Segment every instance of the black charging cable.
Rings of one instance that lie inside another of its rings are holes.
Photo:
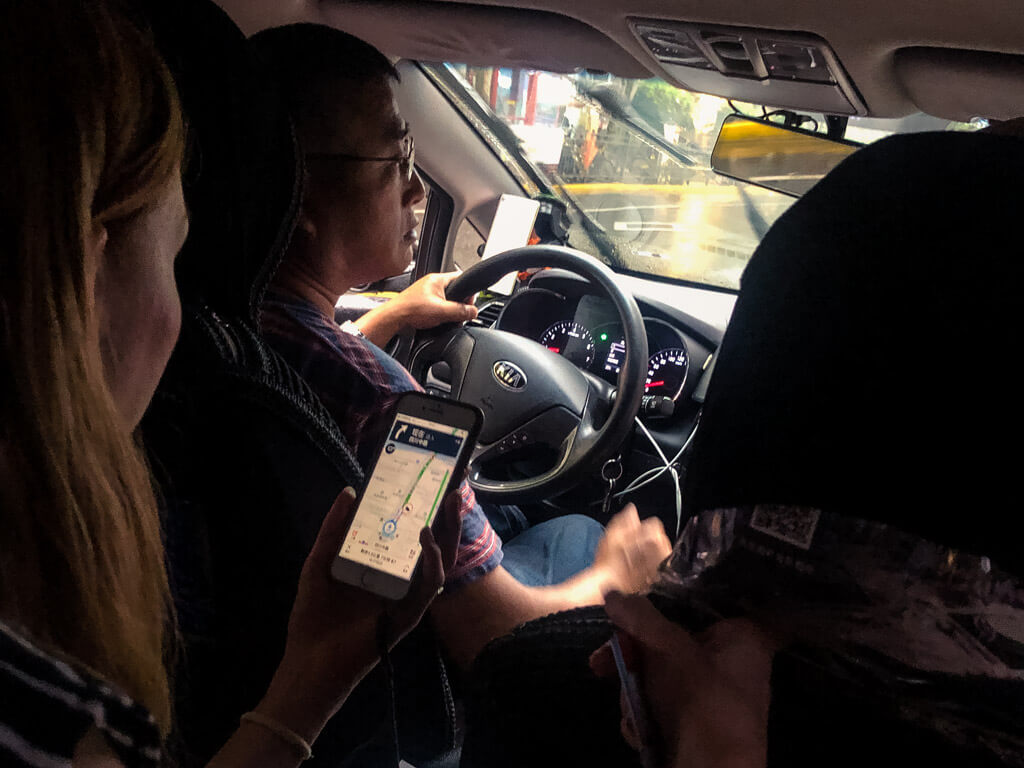
[[[387,707],[391,725],[396,768],[400,763],[401,757],[400,751],[395,687],[394,670],[390,654],[390,645],[389,641],[391,625],[391,620],[386,610],[380,614],[377,627],[377,639],[381,665],[384,671],[387,690]]]

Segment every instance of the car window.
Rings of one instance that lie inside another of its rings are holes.
[[[479,261],[482,248],[486,241],[485,237],[481,234],[467,217],[461,223],[456,232],[453,250],[453,259],[455,266],[462,270],[468,269]]]
[[[724,118],[737,111],[759,117],[769,113],[760,106],[734,103],[712,96],[687,92],[658,79],[634,80],[584,73],[565,75],[539,71],[446,64],[425,67],[457,95],[458,105],[489,140],[498,145],[504,161],[527,166],[533,179],[542,189],[566,200],[571,220],[570,245],[598,257],[623,271],[737,291],[742,271],[766,230],[796,199],[717,174],[710,167],[710,155]],[[865,144],[896,132],[920,130],[969,129],[974,127],[917,115],[901,120],[850,119],[845,137]],[[801,128],[826,133],[828,123],[822,114],[799,117]]]

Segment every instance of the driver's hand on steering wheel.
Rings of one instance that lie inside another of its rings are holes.
[[[660,520],[656,516],[640,521],[635,505],[629,503],[611,519],[597,548],[593,569],[601,575],[602,593],[614,590],[627,594],[645,593],[656,580],[659,565],[670,555],[672,546]]]
[[[448,301],[445,296],[446,286],[461,273],[453,271],[446,273],[431,273],[419,279],[391,300],[362,315],[355,323],[368,339],[379,346],[384,347],[392,337],[403,329],[427,329],[446,323],[473,320],[477,315],[477,309],[472,303],[472,297],[465,302]]]

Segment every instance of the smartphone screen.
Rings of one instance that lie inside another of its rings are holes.
[[[339,553],[340,557],[402,579],[410,579],[421,552],[419,537],[421,529],[433,522],[469,434],[467,429],[399,412],[390,427],[387,439],[363,494],[358,509]]]

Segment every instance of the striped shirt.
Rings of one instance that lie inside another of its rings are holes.
[[[263,303],[262,329],[268,342],[310,384],[338,425],[364,468],[368,468],[389,424],[382,418],[404,392],[422,389],[404,367],[371,342],[343,332],[333,320],[326,317],[312,304],[292,295],[271,291]],[[446,590],[474,581],[499,566],[502,559],[501,541],[483,513],[468,483],[463,482],[458,490],[461,500],[462,532],[455,566],[446,577]]]
[[[162,752],[159,730],[149,712],[107,683],[41,650],[6,624],[0,621],[0,765],[39,768],[69,768],[74,750],[85,734],[95,727],[102,734],[113,751],[127,768],[152,768],[160,764]]]

